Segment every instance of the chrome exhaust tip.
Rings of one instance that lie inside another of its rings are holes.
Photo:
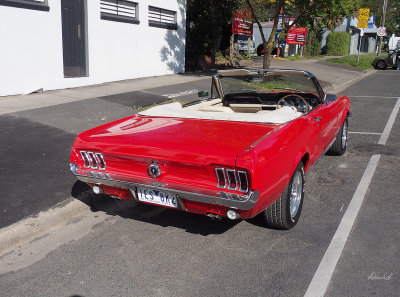
[[[219,220],[217,221],[221,220],[222,216],[218,214],[212,213],[207,213],[206,215],[209,219],[214,220]]]
[[[110,195],[111,198],[118,200],[123,200],[123,198],[117,195]]]

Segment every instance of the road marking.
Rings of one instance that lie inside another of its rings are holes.
[[[389,136],[397,115],[399,111],[400,105],[400,97],[399,97],[393,109],[388,121],[380,138],[378,142],[378,144],[385,145]]]
[[[332,239],[316,272],[304,296],[305,297],[314,297],[318,296],[321,297],[325,294],[337,263],[340,257],[355,220],[357,216],[375,171],[381,155],[377,154],[372,156],[346,211],[335,234]]]
[[[198,92],[198,90],[196,89],[192,89],[194,90],[189,90],[180,92],[173,94],[165,94],[161,95],[164,97],[171,98],[181,97],[193,94]]]
[[[351,132],[350,131],[347,133],[351,134],[355,134],[368,135],[382,135],[382,133],[370,132],[355,132],[357,131]]]

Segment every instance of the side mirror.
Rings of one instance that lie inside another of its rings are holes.
[[[198,93],[198,97],[208,97],[209,93],[208,95],[208,91],[199,91]]]

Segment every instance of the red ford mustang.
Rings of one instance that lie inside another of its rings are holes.
[[[280,229],[290,229],[298,223],[304,198],[304,176],[326,152],[339,156],[345,152],[347,144],[348,119],[351,104],[348,97],[325,94],[314,75],[306,71],[271,69],[243,69],[220,71],[212,77],[211,97],[181,106],[178,102],[156,106],[138,114],[80,133],[73,145],[70,162],[71,169],[78,179],[92,186],[95,193],[105,193],[114,198],[130,200],[207,215],[212,218],[249,219],[261,213],[268,227]],[[207,92],[199,92],[199,96],[208,96]]]

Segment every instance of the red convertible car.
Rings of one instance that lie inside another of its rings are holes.
[[[305,71],[274,69],[240,69],[220,71],[213,76],[210,97],[184,105],[177,102],[156,106],[134,115],[81,133],[74,142],[70,160],[70,168],[77,178],[93,187],[94,193],[105,193],[114,198],[130,200],[206,215],[212,218],[247,219],[260,214],[265,220],[267,226],[278,229],[290,229],[298,222],[303,204],[305,175],[326,152],[336,155],[343,155],[347,146],[348,119],[351,104],[348,97],[326,94],[313,74]],[[208,92],[199,92],[199,96],[208,96]]]

